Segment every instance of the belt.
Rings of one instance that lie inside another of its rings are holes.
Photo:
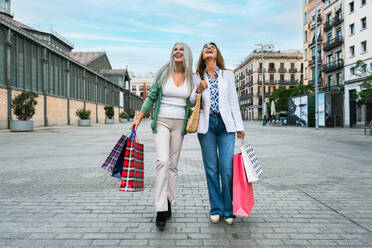
[[[220,112],[216,113],[212,113],[211,111],[210,116],[218,117],[222,117],[221,116]]]

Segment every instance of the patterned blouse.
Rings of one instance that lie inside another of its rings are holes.
[[[220,67],[216,66],[214,74],[214,78],[212,83],[211,80],[211,78],[207,70],[206,71],[207,77],[209,82],[210,90],[210,103],[211,101],[210,109],[210,113],[214,114],[218,114],[219,112],[219,95],[218,80],[218,76],[219,68]]]

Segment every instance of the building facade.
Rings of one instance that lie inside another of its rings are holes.
[[[324,2],[317,0],[303,0],[303,41],[304,59],[303,63],[304,65],[304,85],[311,84],[315,85],[315,77],[318,77],[318,85],[320,89],[325,88],[324,76],[321,69],[322,63],[324,59],[324,53],[322,47],[322,41],[324,41],[323,23],[322,20],[324,20]],[[315,66],[317,62],[318,66],[318,75],[316,75],[316,71]],[[318,62],[315,61],[316,53],[318,53]],[[316,51],[316,38],[318,43],[318,50]]]
[[[3,13],[1,8],[0,19],[0,129],[7,129],[11,120],[15,117],[11,107],[11,102],[13,98],[25,90],[31,90],[38,93],[36,112],[33,118],[35,126],[67,125],[77,123],[78,117],[74,114],[78,108],[85,108],[91,110],[91,118],[93,123],[103,123],[105,118],[104,105],[112,105],[115,109],[115,117],[117,122],[120,110],[123,106],[121,100],[124,89],[120,86],[112,82],[100,74],[76,60],[61,50],[25,29],[24,25],[14,20],[10,14]],[[128,98],[132,99],[129,107],[138,110],[142,104],[142,100],[133,94],[129,94]],[[8,5],[3,6],[10,6],[10,1],[3,0],[0,5],[5,1]],[[9,9],[5,10],[10,13]]]
[[[364,125],[364,118],[367,117],[367,121],[371,120],[372,110],[372,106],[369,105],[360,107],[356,104],[356,100],[353,95],[355,91],[360,92],[360,84],[365,80],[367,68],[372,62],[372,0],[345,0],[344,13],[345,44],[344,63],[345,86],[344,89],[344,122],[346,127],[351,127]],[[363,61],[366,65],[361,71],[357,71],[353,68],[358,60]]]
[[[269,99],[274,90],[282,86],[287,88],[294,87],[303,82],[303,51],[301,50],[275,51],[273,45],[266,45],[263,54],[264,63],[262,65],[262,60],[261,51],[254,51],[234,70],[236,87],[238,94],[243,119],[248,120],[258,120],[262,119],[262,92],[264,92],[265,102],[269,102]],[[262,68],[264,72],[263,76],[264,82],[264,90],[262,88],[261,76]]]
[[[155,79],[155,73],[150,73],[143,75],[139,75],[137,76],[133,74],[131,77],[131,84],[130,91],[134,94],[141,97],[141,98],[145,99],[147,95],[148,90],[149,91],[153,84]]]

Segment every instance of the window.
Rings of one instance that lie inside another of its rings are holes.
[[[350,55],[352,58],[355,54],[355,47],[354,46],[350,46],[349,51],[350,49]]]
[[[366,73],[367,69],[367,65],[365,64],[363,64],[361,68],[362,73]]]
[[[327,55],[326,59],[326,63],[331,63],[332,61],[332,54],[328,54],[330,55]]]
[[[333,86],[333,84],[332,75],[328,75],[328,84],[329,86]]]
[[[307,12],[305,12],[304,15],[304,21],[303,21],[305,25],[307,22]]]
[[[337,40],[341,40],[342,36],[342,32],[341,29],[338,29],[336,32],[336,34]]]
[[[354,12],[354,1],[353,1],[349,3],[349,11],[350,13]]]
[[[275,69],[273,68],[275,68],[275,64],[273,63],[269,63],[269,68]]]
[[[307,42],[308,40],[308,33],[306,30],[304,33],[304,42]]]
[[[350,68],[350,73],[351,75],[355,75],[355,68],[353,67]]]
[[[305,49],[305,60],[308,60],[308,51],[309,50]],[[282,66],[281,68],[283,68]],[[281,62],[281,64],[282,64],[282,63]]]
[[[342,51],[338,51],[337,53],[336,51],[336,59],[337,61],[341,59],[342,59],[341,52]]]
[[[330,43],[333,37],[332,36],[332,32],[328,34],[327,37],[328,45]]]
[[[295,74],[291,74],[291,81],[295,81]]]
[[[364,18],[361,18],[361,28],[362,30],[367,28],[367,24],[366,17],[362,17]]]
[[[362,43],[361,41],[361,49],[362,53],[367,52],[367,41],[363,41]]]
[[[274,80],[274,74],[270,74],[270,81],[273,82]]]
[[[326,22],[330,24],[331,24],[331,18],[332,20],[331,13],[330,13],[328,14],[327,14],[326,18]]]
[[[284,74],[280,74],[280,80],[283,81],[284,81]]]
[[[336,76],[336,82],[339,87],[342,83],[342,74],[341,73],[337,73]]]
[[[280,63],[280,68],[283,69],[284,69],[284,63]],[[307,49],[305,49],[305,54],[307,51]]]
[[[143,85],[140,85],[139,88],[140,91],[143,91]]]
[[[291,63],[291,68],[294,69],[295,64],[293,63]]]
[[[132,85],[132,91],[136,91],[136,85]]]
[[[353,35],[355,32],[355,27],[354,23],[349,25],[350,35]]]
[[[366,0],[361,0],[361,6],[364,6],[366,4]]]
[[[308,68],[306,66],[305,71],[305,79],[308,79]]]

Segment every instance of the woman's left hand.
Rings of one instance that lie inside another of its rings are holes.
[[[237,131],[237,138],[240,139],[244,139],[245,135],[245,132],[243,131]]]

